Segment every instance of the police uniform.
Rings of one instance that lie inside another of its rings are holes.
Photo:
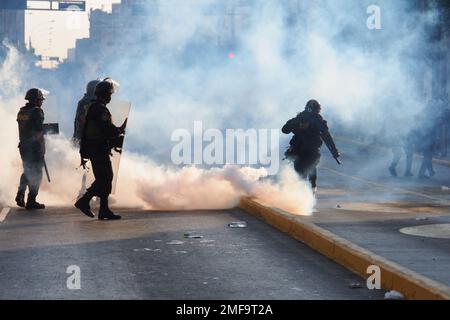
[[[84,132],[84,128],[86,121],[86,115],[89,108],[92,103],[95,102],[95,93],[94,95],[96,85],[101,81],[93,80],[88,83],[84,97],[78,102],[77,107],[74,123],[73,143],[78,147]]]
[[[19,146],[20,155],[23,162],[24,171],[20,179],[20,183],[18,192],[18,196],[23,196],[28,185],[29,191],[28,202],[35,202],[36,196],[38,195],[39,189],[42,179],[42,172],[44,165],[45,146],[43,125],[44,119],[44,113],[42,109],[29,103],[22,107],[17,115],[17,119],[19,130],[19,135],[20,141]]]
[[[112,190],[113,171],[110,157],[112,149],[118,147],[125,129],[126,121],[121,128],[115,126],[112,122],[111,114],[106,106],[111,100],[111,96],[114,92],[114,87],[113,82],[106,79],[96,85],[95,92],[96,100],[88,106],[82,138],[80,144],[80,154],[83,159],[89,159],[91,162],[95,179],[93,183],[83,196],[77,200],[74,206],[90,218],[96,217],[91,210],[89,203],[94,196],[100,197],[100,207],[98,217],[99,220],[116,220],[121,219],[121,215],[115,215],[110,209],[108,203],[108,198]]]
[[[334,156],[338,157],[339,153],[329,132],[327,123],[320,114],[306,111],[303,111],[294,118],[289,120],[282,128],[282,132],[286,134],[293,133],[294,135],[290,142],[290,147],[286,154],[286,156],[294,161],[294,168],[301,177],[310,181],[312,188],[316,188],[317,174],[317,165],[319,164],[321,155],[320,150],[323,140]]]
[[[112,116],[105,103],[102,99],[98,99],[90,105],[87,114],[83,137],[81,141],[80,153],[82,157],[91,161],[93,172],[96,179],[87,192],[99,197],[107,197],[111,192],[112,188],[113,172],[110,157],[111,150],[114,146],[112,142],[119,138],[120,134],[119,128],[112,123]]]

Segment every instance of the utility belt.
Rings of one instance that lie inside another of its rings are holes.
[[[35,140],[29,140],[25,141],[21,141],[18,146],[20,154],[22,160],[27,161],[36,162],[41,161],[44,159],[45,151],[45,145],[43,145],[39,142]]]
[[[111,149],[109,146],[108,141],[104,139],[82,139],[80,143],[80,154],[82,158],[87,159],[88,159],[97,154],[105,154],[103,153],[109,154]]]
[[[87,159],[91,158],[93,155],[104,154],[111,154],[111,151],[114,150],[117,152],[121,153],[124,140],[124,135],[109,139],[82,139],[80,143],[80,154],[82,158]]]
[[[311,156],[320,157],[320,148],[300,148],[292,146],[291,146],[285,151],[284,156],[285,156],[283,160],[286,159],[294,161],[296,159],[300,157],[307,156]]]

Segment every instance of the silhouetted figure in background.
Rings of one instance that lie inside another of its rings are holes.
[[[435,172],[433,168],[433,164],[432,160],[435,148],[436,142],[436,134],[437,122],[436,113],[437,101],[433,100],[429,104],[425,111],[421,113],[423,118],[422,117],[421,123],[419,129],[420,133],[419,142],[419,150],[422,154],[423,158],[421,166],[418,175],[419,179],[426,179],[435,175]],[[428,170],[428,175],[425,174]]]
[[[77,105],[76,113],[74,121],[74,131],[72,140],[74,145],[79,148],[82,137],[83,137],[84,129],[86,122],[86,116],[90,105],[94,103],[96,99],[95,94],[95,89],[100,80],[92,80],[87,84],[86,88],[86,92],[82,99],[80,99]],[[81,188],[79,192],[79,198],[86,192],[86,185],[87,175],[84,171],[82,179],[82,184]]]
[[[402,136],[395,141],[394,142],[394,146],[392,147],[393,157],[390,167],[389,166],[389,171],[392,176],[397,177],[397,173],[396,169],[400,160],[402,156],[402,150],[404,154],[406,162],[405,163],[405,170],[404,177],[412,177],[413,175],[412,171],[413,157],[416,141],[416,134],[417,134],[414,130],[410,130],[406,135]]]
[[[446,157],[448,153],[448,147],[450,140],[450,111],[449,107],[448,95],[444,95],[439,102],[439,111],[437,112],[436,135],[436,139],[435,154],[441,157]]]

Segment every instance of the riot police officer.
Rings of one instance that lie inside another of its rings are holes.
[[[100,208],[98,216],[98,220],[114,220],[121,219],[121,215],[115,215],[110,209],[108,203],[108,199],[112,189],[113,171],[110,157],[111,149],[115,147],[125,130],[125,123],[120,127],[116,127],[112,122],[111,114],[106,105],[111,101],[111,97],[114,92],[114,83],[106,79],[96,85],[95,91],[96,101],[90,105],[86,115],[86,121],[80,144],[80,154],[83,159],[89,159],[91,162],[95,180],[85,193],[74,205],[89,217],[94,217],[89,204],[90,200],[95,196],[100,197]]]
[[[84,130],[84,126],[86,122],[86,114],[88,110],[89,105],[95,101],[95,88],[100,81],[101,80],[93,80],[88,83],[86,88],[86,92],[83,97],[78,103],[74,122],[74,126],[73,141],[76,146],[79,146]]]
[[[392,151],[393,157],[390,165],[388,169],[392,177],[398,177],[396,169],[399,163],[402,156],[402,148],[406,159],[406,166],[404,176],[407,177],[412,177],[413,175],[412,170],[414,150],[417,143],[416,138],[417,133],[416,130],[410,130],[407,134],[396,137],[393,140]]]
[[[86,92],[81,100],[78,101],[74,122],[74,131],[72,141],[74,146],[79,148],[83,133],[84,133],[84,128],[86,121],[86,115],[90,105],[95,102],[95,88],[98,83],[100,83],[100,80],[92,80],[87,84],[86,88]],[[80,194],[84,194],[86,190],[86,186],[85,184],[87,177],[86,171],[85,173],[84,171],[82,179],[82,185],[80,190]]]
[[[20,183],[15,200],[18,206],[24,207],[28,210],[44,209],[45,205],[41,204],[36,201],[42,179],[42,172],[44,165],[45,146],[44,135],[44,113],[42,109],[42,104],[45,99],[41,89],[33,88],[26,93],[25,100],[28,100],[25,106],[21,108],[17,115],[17,119],[19,130],[19,149],[24,171],[20,179]],[[25,204],[25,193],[27,186],[29,190],[27,201]]]
[[[335,159],[337,160],[340,155],[331,136],[326,122],[320,114],[321,110],[321,106],[319,102],[315,100],[309,100],[306,105],[305,110],[301,112],[294,118],[289,120],[282,128],[282,132],[286,134],[294,133],[294,135],[290,142],[290,146],[286,153],[286,157],[294,161],[294,168],[301,177],[309,180],[312,187],[315,193],[317,189],[317,166],[321,158],[320,149],[323,140],[327,146]]]

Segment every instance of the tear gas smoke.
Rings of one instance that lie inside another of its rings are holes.
[[[197,119],[210,128],[278,128],[303,108],[306,101],[313,97],[322,101],[325,117],[332,117],[335,123],[348,130],[363,129],[361,134],[376,134],[396,119],[395,135],[408,130],[411,117],[421,110],[428,98],[423,95],[423,84],[418,76],[428,70],[423,57],[429,48],[424,27],[436,15],[432,10],[423,15],[409,9],[410,1],[378,1],[382,16],[382,30],[369,30],[366,25],[368,1],[277,1],[251,2],[236,11],[234,23],[230,15],[205,14],[216,7],[230,13],[229,2],[216,0],[196,1],[195,5],[175,0],[148,2],[148,11],[154,10],[155,3],[159,3],[158,14],[150,17],[137,16],[127,20],[128,29],[117,30],[117,55],[93,43],[91,49],[83,52],[77,63],[64,65],[59,70],[42,73],[26,68],[13,48],[1,64],[0,87],[0,115],[4,124],[0,129],[2,140],[0,201],[11,203],[21,168],[17,148],[17,128],[15,116],[25,89],[31,86],[28,79],[39,80],[39,86],[47,88],[57,100],[59,119],[64,136],[70,136],[76,103],[88,81],[108,74],[122,85],[119,97],[132,103],[126,146],[119,175],[117,194],[118,205],[130,205],[156,209],[228,208],[234,206],[242,195],[255,196],[268,204],[303,214],[311,213],[314,199],[306,183],[298,180],[292,169],[283,168],[276,181],[260,179],[265,176],[264,169],[228,167],[208,169],[188,167],[175,169],[170,163],[171,133],[178,128],[190,128]],[[65,137],[49,138],[47,158],[54,177],[52,185],[43,185],[41,197],[50,204],[65,205],[71,202],[80,188],[81,173],[77,171],[78,155]],[[287,146],[288,136],[280,143]],[[35,76],[24,77],[27,72]]]
[[[122,191],[115,196],[117,205],[159,210],[220,209],[233,207],[237,205],[241,196],[251,196],[262,199],[268,204],[299,214],[310,214],[315,199],[305,183],[298,180],[295,173],[288,168],[282,175],[281,183],[275,184],[268,181],[260,182],[259,179],[267,175],[265,169],[241,168],[234,166],[206,170],[190,167],[179,169],[172,169],[156,164],[147,157],[129,152],[122,159],[118,189]],[[52,174],[52,184],[43,182],[39,198],[52,206],[67,206],[74,201],[81,187],[82,169],[76,169],[79,165],[79,153],[73,147],[69,139],[63,135],[47,137],[47,162]],[[8,96],[1,96],[0,115],[5,124],[0,129],[0,134],[4,140],[0,162],[1,167],[0,198],[1,205],[11,205],[16,191],[16,184],[22,169],[17,147],[18,134],[15,118],[17,110],[16,106],[24,103],[20,89],[22,85],[19,80],[8,86],[4,86],[2,92],[6,92]],[[17,79],[17,74],[22,74],[26,72],[24,65],[20,63],[21,57],[15,49],[10,47],[7,58],[0,67],[1,73],[0,83],[8,84],[7,79]]]

